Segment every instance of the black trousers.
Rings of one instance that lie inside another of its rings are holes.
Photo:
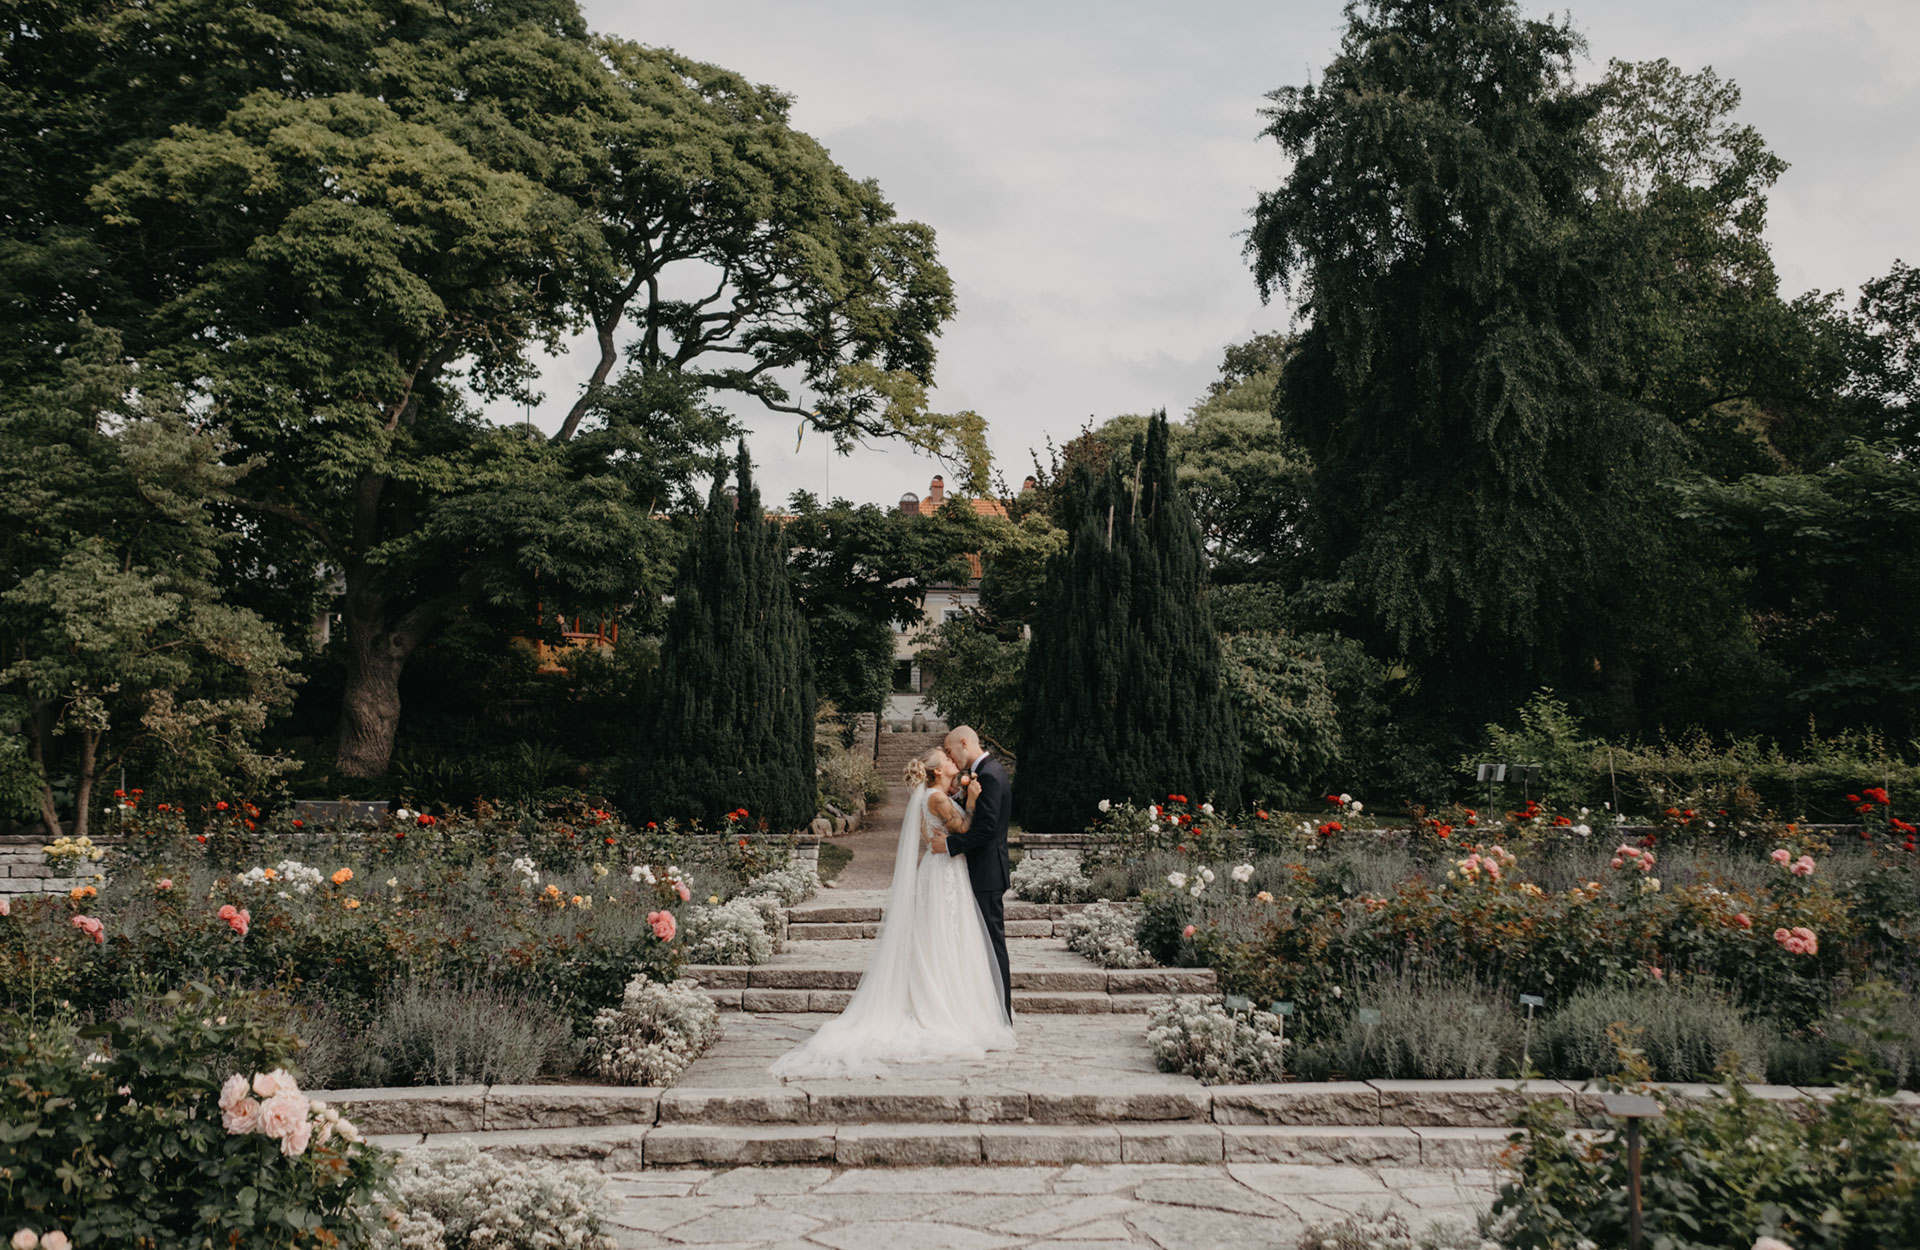
[[[999,969],[1008,1020],[1012,1019],[1011,1000],[1010,965],[1005,933],[1004,889],[989,891],[975,891],[975,898],[986,927]]]

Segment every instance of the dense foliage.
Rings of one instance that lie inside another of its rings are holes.
[[[647,729],[625,798],[631,810],[663,818],[695,819],[716,825],[736,811],[785,831],[805,826],[816,812],[814,729],[816,699],[807,626],[788,580],[785,536],[777,522],[765,516],[743,441],[734,464],[735,488],[728,490],[723,465],[681,567],[663,641],[660,673],[651,698]]]
[[[1172,473],[1165,414],[1154,418],[1132,456],[1111,456],[1098,478],[1087,463],[1075,470],[1068,547],[1051,562],[1027,659],[1020,762],[1015,778],[1016,810],[1028,829],[1078,828],[1097,800],[1111,795],[1146,800],[1169,783],[1237,808],[1243,775],[1234,712],[1223,687],[1220,645],[1206,607],[1201,537]]]

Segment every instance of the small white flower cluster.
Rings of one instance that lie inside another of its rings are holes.
[[[1102,900],[1090,905],[1082,911],[1067,918],[1066,946],[1106,968],[1138,968],[1154,966],[1154,961],[1139,945],[1137,939],[1138,918],[1131,908]]]
[[[239,879],[241,884],[261,889],[272,882],[281,886],[281,896],[285,897],[289,891],[304,895],[321,885],[325,878],[323,872],[292,859],[285,859],[271,868],[255,867],[242,874]]]
[[[815,869],[809,864],[794,863],[784,868],[764,873],[748,882],[744,891],[748,894],[773,896],[786,906],[795,906],[812,898],[821,887]]]
[[[578,1250],[614,1250],[615,1240],[609,1229],[611,1214],[604,1175],[582,1164],[555,1165],[518,1158],[506,1161],[469,1147],[405,1154],[395,1168],[389,1192],[395,1203],[372,1243],[376,1250],[455,1250],[483,1246],[499,1250],[545,1250],[553,1246]]]
[[[1185,873],[1177,871],[1167,874],[1166,882],[1176,890],[1184,890],[1194,898],[1199,898],[1215,879],[1215,875],[1210,868],[1202,867],[1191,877]]]
[[[1499,1250],[1501,1243],[1483,1238],[1470,1225],[1458,1220],[1437,1221],[1416,1236],[1404,1217],[1384,1208],[1379,1212],[1348,1215],[1335,1224],[1309,1226],[1294,1250]]]
[[[1233,880],[1241,884],[1249,883],[1254,873],[1254,866],[1250,863],[1242,863],[1231,870],[1230,874]]]
[[[1146,1038],[1161,1070],[1186,1073],[1206,1084],[1239,1084],[1277,1082],[1284,1076],[1284,1045],[1277,1016],[1257,1010],[1243,1015],[1231,1015],[1216,998],[1194,995],[1170,999],[1153,1014]]]
[[[688,909],[682,916],[685,959],[692,964],[754,965],[766,962],[774,954],[774,945],[763,912],[753,898],[741,897],[722,904]],[[779,903],[768,896],[761,896],[769,899],[777,909]]]
[[[531,858],[522,856],[514,859],[509,867],[511,871],[523,877],[528,884],[538,884],[540,880],[540,874]]]
[[[1027,901],[1041,903],[1065,903],[1083,901],[1091,889],[1091,882],[1085,873],[1078,852],[1063,850],[1035,850],[1025,854],[1012,873],[1011,888],[1016,898]]]
[[[641,1086],[668,1086],[720,1036],[719,1009],[694,979],[681,979],[667,986],[638,975],[626,987],[620,1007],[602,1009],[591,1024],[597,1071],[605,1079]]]

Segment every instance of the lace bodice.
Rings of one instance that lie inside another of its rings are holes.
[[[923,854],[930,849],[933,838],[945,836],[950,830],[934,806],[931,792],[927,799],[921,831],[921,849]]]

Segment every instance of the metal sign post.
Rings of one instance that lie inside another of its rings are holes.
[[[1528,1010],[1523,1039],[1523,1052],[1522,1077],[1532,1071],[1530,1057],[1530,1038],[1535,1009],[1544,1006],[1544,996],[1522,994],[1518,1000]]]
[[[1629,1202],[1629,1250],[1641,1250],[1643,1243],[1643,1224],[1640,1152],[1640,1120],[1661,1117],[1663,1112],[1658,1102],[1650,1096],[1633,1094],[1605,1094],[1600,1097],[1606,1114],[1627,1120]]]

